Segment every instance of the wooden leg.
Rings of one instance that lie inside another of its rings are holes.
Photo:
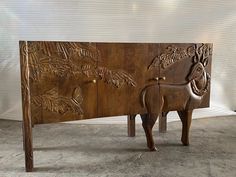
[[[22,133],[23,137],[22,135],[23,139],[22,137],[23,141],[23,149],[25,152],[25,137],[24,126],[24,122],[22,120]]]
[[[32,138],[32,133],[31,114],[31,110],[30,108],[31,104],[30,100],[31,100],[30,88],[30,84],[29,69],[28,55],[23,54],[24,55],[20,55],[21,71],[21,80],[22,100],[22,105],[23,111],[22,109],[23,115],[23,127],[22,125],[23,131],[23,141],[24,145],[23,146],[25,150],[25,164],[26,170],[27,172],[31,172],[33,169],[33,157]],[[23,42],[23,41],[19,44],[25,46],[24,48],[26,53],[27,54],[28,53],[28,49],[27,42]]]
[[[167,129],[167,116],[168,112],[162,112],[161,116],[159,118],[159,132],[161,133],[165,133]]]
[[[181,140],[183,144],[183,145],[188,146],[189,144],[189,132],[192,118],[192,114],[193,110],[186,110],[182,111],[178,111],[178,114],[182,122],[182,135]]]
[[[135,119],[136,115],[128,115],[127,119],[128,131],[128,136],[130,137],[134,137],[135,135]]]
[[[158,115],[159,114],[143,114],[145,115],[141,115],[142,121],[142,125],[144,129],[146,136],[147,141],[147,145],[150,150],[151,151],[155,151],[158,149],[155,146],[152,133],[152,129],[157,119]]]
[[[33,170],[33,154],[32,137],[32,125],[27,121],[23,121],[23,127],[22,125],[23,131],[22,130],[23,134],[23,145],[25,152],[25,162],[26,172],[32,172]]]

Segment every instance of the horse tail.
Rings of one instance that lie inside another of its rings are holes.
[[[151,84],[149,85],[148,85],[144,88],[143,89],[141,92],[140,97],[141,106],[144,108],[147,108],[147,104],[146,100],[149,98],[146,98],[150,96],[150,92],[152,92],[153,87],[154,87],[158,84]],[[153,91],[157,91],[159,90],[155,90]],[[148,92],[148,96],[147,94]]]
[[[146,86],[141,92],[140,98],[141,106],[144,108],[146,108],[146,104],[145,100],[146,96],[146,88],[147,90]]]

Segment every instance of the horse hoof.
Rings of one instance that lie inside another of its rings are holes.
[[[149,148],[150,151],[157,151],[157,149],[154,145],[154,147]]]
[[[181,140],[183,145],[185,146],[189,146],[189,142],[187,141]]]

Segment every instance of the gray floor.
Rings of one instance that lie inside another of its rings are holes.
[[[229,117],[221,117],[193,120],[191,131],[191,145],[187,147],[182,146],[180,142],[181,130],[181,122],[172,122],[168,124],[168,132],[164,134],[159,134],[156,126],[154,130],[155,140],[158,147],[158,152],[148,152],[146,148],[146,142],[144,133],[140,124],[137,125],[136,138],[131,138],[127,137],[127,132],[126,125],[91,125],[69,124],[61,124],[39,125],[34,127],[34,152],[35,172],[26,174],[24,171],[24,156],[22,148],[21,126],[21,122],[14,121],[0,120],[0,176],[15,176],[107,176],[115,176],[119,177],[128,176],[138,176],[147,177],[151,176],[170,177],[177,177],[181,176],[192,177],[236,177],[236,115]]]

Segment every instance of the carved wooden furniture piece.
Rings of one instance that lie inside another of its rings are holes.
[[[143,125],[147,140],[147,145],[150,150],[156,150],[152,134],[152,129],[159,115],[162,120],[159,128],[163,133],[166,129],[166,116],[169,111],[178,111],[183,126],[181,142],[185,145],[189,145],[189,131],[193,109],[205,107],[209,107],[211,62],[212,54],[212,44],[195,43],[99,43],[43,41],[20,41],[21,76],[22,84],[23,120],[23,134],[26,164],[26,171],[33,171],[33,163],[32,128],[33,124],[40,124],[112,116],[129,115],[128,122],[128,132],[129,136],[135,136],[135,115],[140,114],[142,119]]]

